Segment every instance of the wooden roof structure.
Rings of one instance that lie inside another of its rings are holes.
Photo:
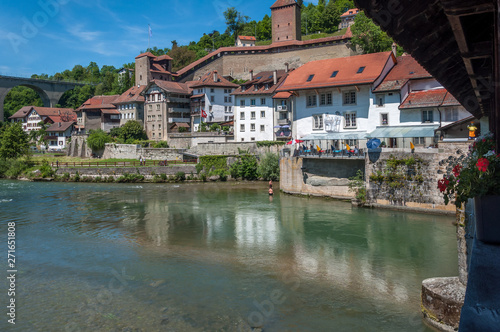
[[[499,57],[499,49],[498,0],[403,0],[391,1],[369,0],[355,0],[356,4],[400,45],[408,52],[431,74],[472,114],[478,118],[488,115],[490,122],[490,130],[496,134],[497,146],[500,146],[500,84],[496,84],[500,80]]]

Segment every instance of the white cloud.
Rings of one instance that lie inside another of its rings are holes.
[[[97,31],[85,31],[83,25],[79,24],[81,25],[75,25],[71,26],[68,28],[68,32],[72,35],[83,41],[93,41],[98,38],[101,34],[101,32]]]

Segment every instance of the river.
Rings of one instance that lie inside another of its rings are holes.
[[[0,273],[2,293],[0,330],[37,331],[250,331],[249,327],[272,331],[433,331],[422,323],[420,311],[421,280],[431,277],[458,275],[455,228],[450,217],[351,207],[350,203],[320,198],[296,197],[278,193],[271,199],[267,194],[266,183],[138,184],[37,183],[0,180],[1,244],[3,261]],[[8,324],[7,242],[8,222],[16,222],[16,325]]]

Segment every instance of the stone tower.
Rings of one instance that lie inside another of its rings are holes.
[[[272,43],[294,40],[301,40],[301,9],[295,0],[278,0],[271,6],[272,18]]]
[[[152,80],[150,68],[151,68],[151,61],[156,57],[152,54],[148,52],[140,55],[135,58],[135,81],[136,79],[135,86],[142,85],[146,85]]]

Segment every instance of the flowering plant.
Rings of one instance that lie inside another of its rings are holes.
[[[483,137],[479,137],[469,148],[469,153],[458,158],[452,158],[446,175],[438,181],[438,188],[444,195],[445,204],[448,204],[453,197],[455,198],[455,205],[459,207],[470,198],[488,195],[500,195],[500,155],[495,150],[495,143],[491,134]]]

